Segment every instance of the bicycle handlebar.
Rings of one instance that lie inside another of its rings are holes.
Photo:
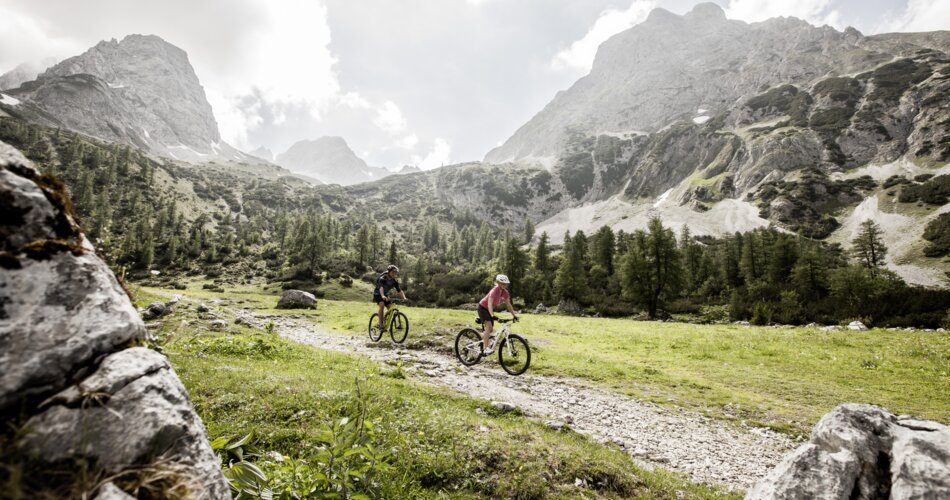
[[[503,319],[496,317],[498,316],[493,316],[492,320],[495,322],[502,323],[502,324],[509,323],[518,322],[518,319],[514,318],[508,319]]]

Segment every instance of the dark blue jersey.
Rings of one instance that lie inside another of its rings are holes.
[[[376,285],[374,291],[374,295],[378,295],[380,294],[379,290],[381,286],[384,290],[384,294],[388,297],[391,290],[394,289],[401,292],[400,286],[397,280],[389,276],[388,273],[383,273],[378,277],[376,281]]]

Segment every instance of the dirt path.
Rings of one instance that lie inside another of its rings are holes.
[[[451,388],[475,398],[511,403],[525,413],[555,425],[552,421],[570,423],[570,427],[599,441],[616,443],[646,466],[657,466],[687,474],[694,481],[722,485],[732,489],[747,489],[774,467],[795,444],[789,437],[767,429],[737,426],[682,409],[670,409],[591,387],[579,380],[527,374],[517,377],[507,376],[493,358],[471,368],[465,368],[454,357],[430,350],[408,350],[392,345],[385,337],[381,343],[372,343],[365,337],[330,331],[306,321],[274,315],[260,315],[257,319],[273,321],[282,336],[298,342],[329,350],[361,354],[379,362],[391,364],[402,363],[403,370],[421,382]]]

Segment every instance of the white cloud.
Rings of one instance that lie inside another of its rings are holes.
[[[406,129],[407,125],[406,119],[404,118],[400,109],[394,102],[387,100],[381,106],[377,108],[377,112],[376,116],[373,120],[374,124],[381,129],[390,133],[395,133],[400,132]]]
[[[348,92],[340,97],[339,102],[343,105],[352,109],[369,109],[373,106],[357,92]]]
[[[420,138],[414,134],[410,134],[396,141],[395,144],[397,147],[408,150],[413,150],[418,143]]]
[[[0,73],[8,71],[22,63],[38,62],[44,59],[52,57],[58,60],[81,53],[87,48],[73,38],[56,36],[51,35],[48,28],[40,20],[16,10],[10,5],[0,5],[0,69]]]
[[[557,53],[551,63],[552,67],[557,70],[574,70],[589,71],[593,63],[599,45],[614,35],[631,27],[645,20],[650,11],[656,6],[656,1],[648,0],[634,0],[626,10],[607,9],[603,11],[585,36],[579,40],[574,41],[570,47]]]
[[[452,149],[450,144],[445,140],[441,138],[435,138],[432,150],[423,158],[417,156],[413,156],[413,163],[417,164],[421,169],[426,170],[437,168],[450,163],[451,161],[451,153]]]
[[[908,0],[905,11],[898,17],[882,25],[882,31],[915,32],[942,30],[950,29],[950,0]]]
[[[829,25],[838,29],[845,28],[839,11],[832,8],[832,0],[806,0],[786,1],[764,0],[730,0],[724,10],[728,19],[742,20],[748,22],[757,22],[780,16],[795,17],[816,25]]]
[[[272,123],[279,124],[286,120],[286,110],[293,107],[302,107],[308,110],[314,119],[319,119],[322,110],[339,99],[340,86],[333,68],[337,60],[329,50],[330,36],[326,7],[322,3],[305,0],[288,0],[278,3],[261,0],[252,0],[253,7],[258,10],[259,22],[241,41],[241,46],[236,48],[241,54],[236,63],[202,75],[202,64],[195,64],[196,70],[206,87],[223,139],[241,148],[247,148],[247,133],[264,123],[259,111],[266,105],[272,114]]]

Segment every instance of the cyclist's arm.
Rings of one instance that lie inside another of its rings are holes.
[[[381,284],[379,288],[380,295],[383,300],[388,300],[388,298],[385,293],[384,287]]]
[[[506,305],[508,312],[512,315],[514,319],[517,319],[517,316],[514,311],[511,302],[510,298],[506,300]]]

